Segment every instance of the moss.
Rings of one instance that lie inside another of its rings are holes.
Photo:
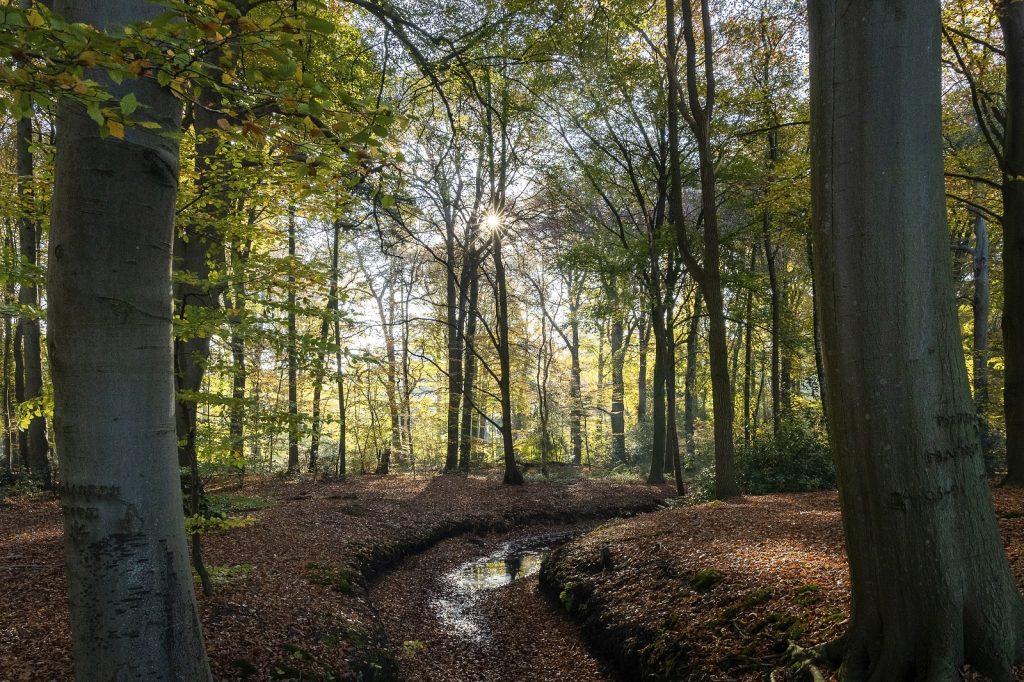
[[[356,570],[349,566],[333,567],[312,563],[306,565],[306,579],[313,584],[328,586],[337,592],[345,594],[352,594],[355,580],[358,574]]]
[[[277,502],[273,498],[251,495],[224,493],[212,493],[207,496],[207,504],[209,512],[215,515],[231,515],[244,514],[274,506]]]
[[[804,606],[810,606],[820,601],[820,586],[812,583],[799,588],[796,592],[793,600],[797,605]]]
[[[419,640],[407,640],[403,642],[403,651],[406,656],[411,658],[415,656],[426,649],[425,643]]]
[[[236,565],[210,565],[206,566],[211,582],[216,586],[226,585],[243,580],[253,572],[256,567],[252,564],[240,564]]]
[[[719,570],[712,568],[708,568],[697,572],[690,581],[690,586],[695,590],[699,592],[705,592],[709,590],[724,579],[724,574]]]
[[[731,606],[725,609],[719,622],[723,624],[733,620],[742,613],[750,610],[757,606],[767,602],[772,597],[773,591],[769,588],[763,588],[751,592],[747,594]]]

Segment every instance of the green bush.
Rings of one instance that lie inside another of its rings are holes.
[[[740,486],[746,493],[754,495],[781,492],[801,492],[835,488],[836,476],[832,458],[825,434],[819,425],[808,419],[794,419],[783,423],[776,438],[758,436],[749,447],[737,449],[737,466]]]

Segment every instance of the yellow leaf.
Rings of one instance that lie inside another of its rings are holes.
[[[33,28],[38,28],[45,25],[45,20],[41,14],[35,9],[31,9],[26,14],[26,22]]]
[[[125,134],[125,130],[122,123],[112,119],[107,119],[106,124],[110,135],[118,139],[123,139]]]

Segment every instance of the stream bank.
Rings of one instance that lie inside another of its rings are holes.
[[[368,597],[378,607],[398,668],[398,679],[407,682],[540,682],[550,680],[581,682],[606,682],[618,679],[585,647],[579,628],[539,591],[536,579],[542,557],[557,546],[594,528],[595,520],[580,523],[535,525],[495,534],[469,534],[445,540],[423,552],[405,559],[370,587]]]

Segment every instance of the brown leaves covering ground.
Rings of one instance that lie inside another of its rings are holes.
[[[346,483],[267,482],[247,487],[244,493],[274,497],[277,505],[255,512],[256,524],[205,538],[204,547],[208,566],[252,566],[209,598],[200,598],[201,616],[212,668],[217,679],[266,679],[274,668],[290,667],[318,677],[330,670],[342,676],[352,675],[369,665],[388,665],[378,658],[383,631],[375,608],[366,598],[359,575],[372,576],[402,557],[428,547],[441,539],[474,530],[504,531],[524,524],[613,516],[621,510],[650,507],[666,494],[666,489],[633,484],[581,480],[569,485],[538,483],[512,488],[484,476],[421,478],[393,477],[358,477]],[[17,499],[0,506],[0,680],[65,680],[71,678],[70,640],[62,562],[62,534],[59,507],[52,495]],[[356,571],[350,590],[344,578],[349,570]]]
[[[636,674],[658,670],[662,679],[719,680],[763,680],[774,670],[774,680],[788,679],[783,655],[790,640],[804,647],[822,643],[843,634],[849,612],[848,572],[837,493],[823,492],[794,495],[770,495],[673,509],[610,524],[562,548],[545,565],[541,578],[546,590],[557,595],[585,626],[592,641],[606,645],[621,667]],[[1004,540],[1017,581],[1024,586],[1024,490],[996,489],[994,495]]]

